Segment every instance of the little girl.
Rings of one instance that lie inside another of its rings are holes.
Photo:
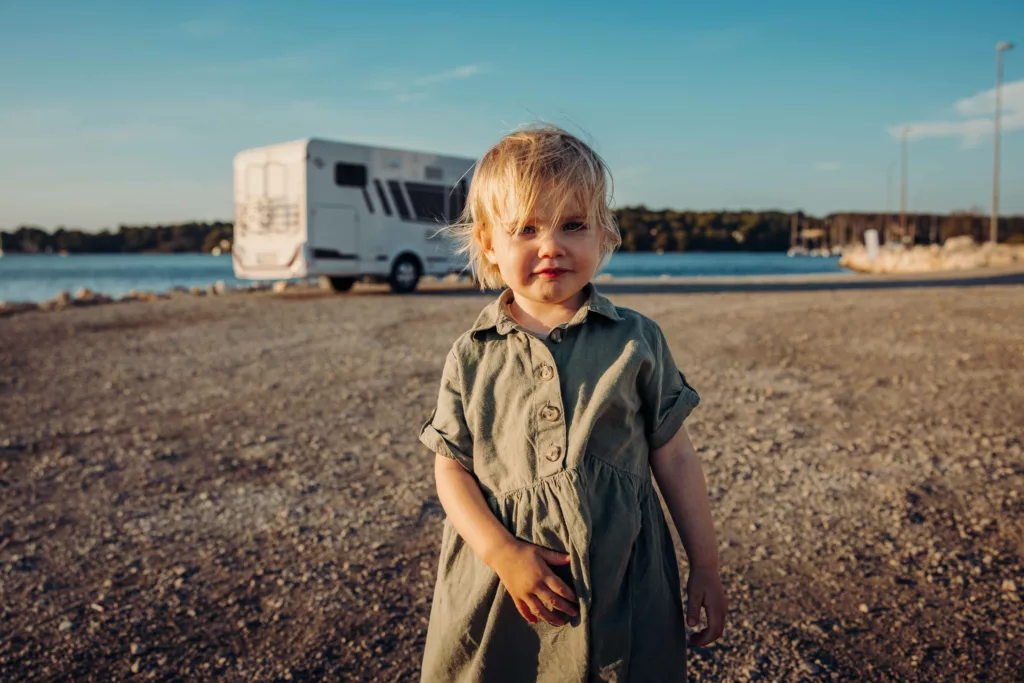
[[[709,625],[690,641],[705,646],[722,635],[726,609],[708,497],[700,463],[682,423],[700,400],[677,367],[660,326],[640,313],[612,304],[589,282],[621,241],[609,204],[610,177],[602,159],[578,138],[549,125],[508,134],[482,157],[475,172],[462,222],[453,227],[482,286],[505,289],[454,344],[445,362],[436,408],[419,437],[435,454],[436,488],[446,516],[421,676],[425,682],[635,681],[640,683],[685,680],[686,633],[674,544],[651,478],[657,482],[690,560],[685,621],[695,628],[702,606]]]

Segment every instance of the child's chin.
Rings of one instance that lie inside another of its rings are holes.
[[[583,285],[576,282],[576,278],[571,278],[563,276],[558,278],[541,280],[532,284],[531,289],[542,300],[546,302],[558,302],[569,296],[574,294],[581,290]]]

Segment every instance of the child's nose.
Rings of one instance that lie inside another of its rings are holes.
[[[538,254],[542,258],[553,258],[564,255],[565,251],[562,243],[558,231],[548,231],[542,236]]]

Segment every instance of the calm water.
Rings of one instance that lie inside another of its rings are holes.
[[[175,286],[200,287],[222,280],[229,285],[250,284],[234,278],[230,256],[215,256],[202,254],[154,255],[32,255],[8,254],[0,258],[0,301],[41,301],[55,297],[62,289],[73,293],[81,287],[113,296],[123,296],[131,290],[163,292]],[[604,272],[619,277],[696,276],[743,276],[842,272],[837,258],[788,257],[783,253],[685,253],[679,254],[621,253],[615,255]]]

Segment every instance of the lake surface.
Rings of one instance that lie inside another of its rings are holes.
[[[216,256],[204,254],[73,254],[68,256],[7,254],[0,258],[0,301],[24,301],[39,302],[55,297],[62,289],[73,293],[82,287],[113,296],[123,296],[131,290],[164,292],[176,286],[203,287],[221,280],[230,286],[251,284],[234,277],[230,255]],[[675,277],[789,275],[844,272],[838,264],[838,257],[789,257],[783,253],[720,252],[716,253],[624,253],[616,253],[604,272],[617,278],[670,276]]]

